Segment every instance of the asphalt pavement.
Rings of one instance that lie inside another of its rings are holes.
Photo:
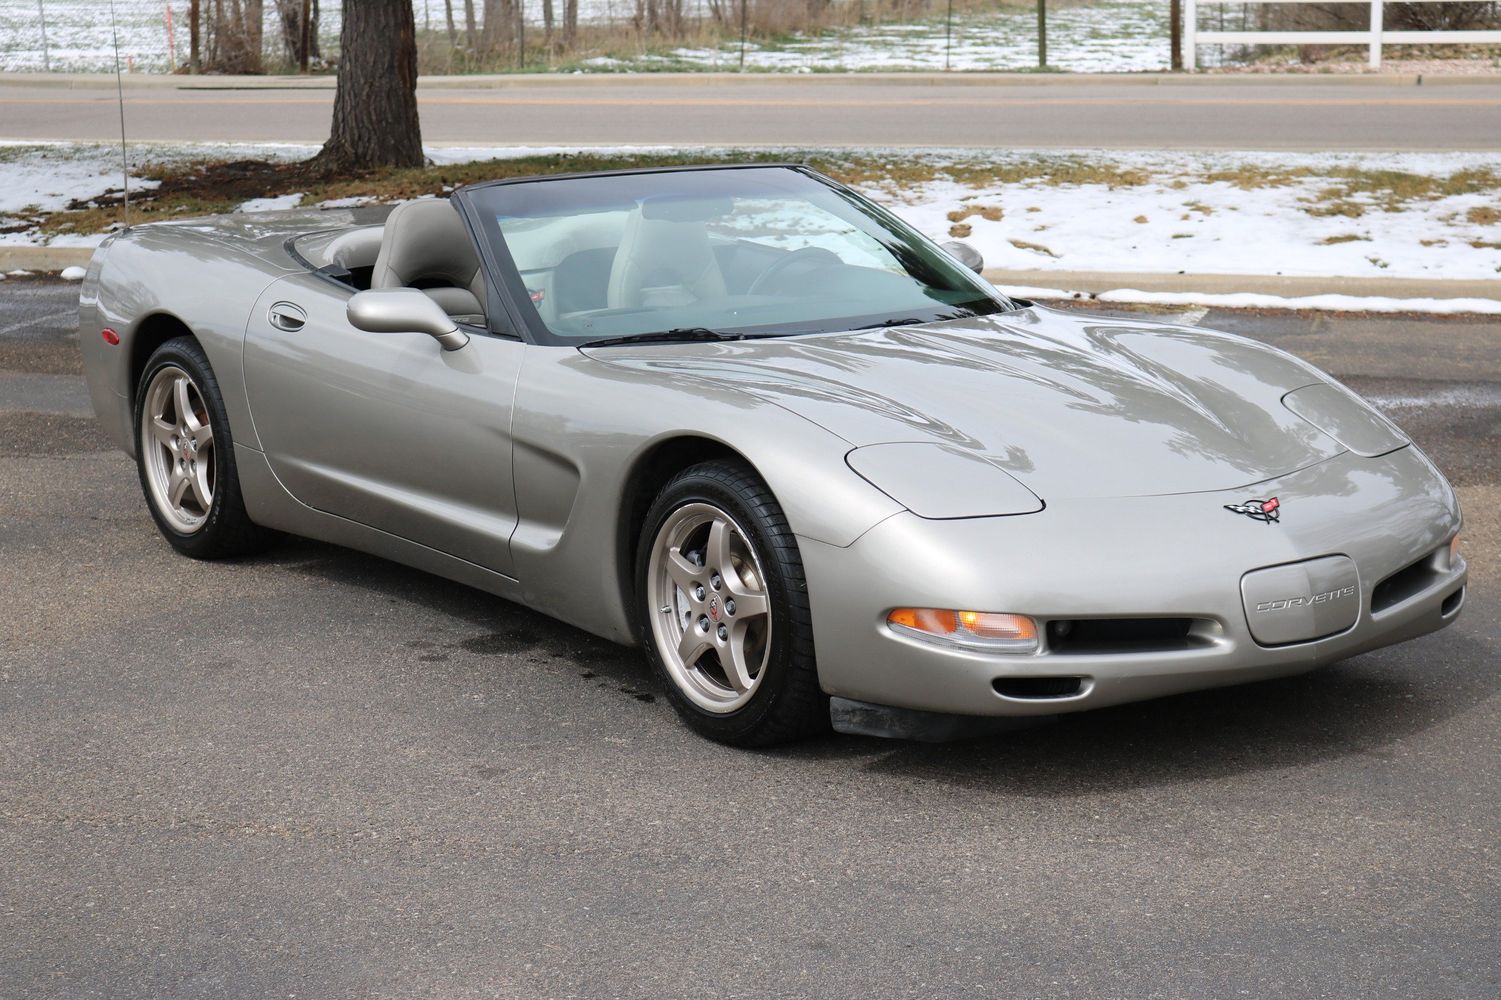
[[[523,76],[468,82],[462,78],[424,79],[418,89],[423,140],[431,145],[540,145],[697,144],[818,147],[924,146],[1004,148],[1501,151],[1501,86],[1479,79],[1225,77],[915,74],[793,75],[637,74],[633,75]],[[330,79],[177,78],[129,79],[125,97],[127,133],[133,141],[247,141],[321,143],[328,137],[333,97]],[[119,141],[120,125],[114,78],[103,76],[49,80],[34,75],[0,79],[0,129],[8,139]]]
[[[839,737],[769,753],[738,752],[699,740],[677,722],[636,655],[480,593],[369,557],[293,539],[260,559],[208,565],[173,556],[147,516],[132,463],[103,443],[89,416],[70,317],[77,286],[14,278],[0,283],[0,996],[31,997],[770,997],[1493,998],[1501,993],[1501,633],[1501,330],[1493,320],[1196,312],[1187,318],[1265,339],[1325,365],[1392,412],[1454,479],[1465,505],[1472,580],[1468,610],[1445,632],[1296,678],[1105,710],[985,741],[933,746]]]

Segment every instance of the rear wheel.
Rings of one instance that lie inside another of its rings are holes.
[[[758,477],[739,463],[710,462],[683,471],[664,487],[647,516],[637,560],[642,642],[676,709],[693,729],[713,739],[740,746],[762,746],[799,739],[828,729],[827,699],[818,687],[806,583],[796,541],[776,500]]]
[[[264,548],[275,536],[254,524],[246,513],[238,481],[229,426],[218,384],[200,345],[190,337],[178,337],[162,345],[149,358],[136,393],[137,460],[139,476],[152,515],[161,533],[179,552],[197,558],[212,559],[251,553]]]

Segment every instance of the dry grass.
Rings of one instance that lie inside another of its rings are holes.
[[[1112,189],[1153,184],[1182,189],[1192,183],[1223,182],[1244,190],[1302,184],[1311,190],[1298,201],[1309,216],[1359,219],[1368,212],[1391,211],[1453,195],[1501,193],[1501,167],[1468,169],[1440,177],[1343,166],[1279,168],[1250,165],[1193,176],[1175,177],[1078,155],[1041,154],[998,162],[982,157],[954,159],[942,154],[918,152],[900,155],[810,151],[682,151],[639,153],[591,152],[530,156],[332,177],[316,175],[303,163],[205,161],[148,166],[142,174],[161,183],[156,191],[139,190],[132,195],[132,221],[155,221],[229,212],[246,200],[302,192],[305,206],[331,199],[359,197],[386,202],[444,193],[473,182],[521,176],[714,162],[803,162],[845,183],[907,197],[931,182],[950,182],[980,190],[1046,186],[1100,186]],[[16,212],[18,231],[93,233],[108,229],[119,220],[117,192],[54,213]],[[948,217],[956,238],[973,232],[973,217],[995,222],[1004,218],[998,205],[981,203],[962,206]],[[1464,217],[1473,225],[1501,224],[1501,208],[1488,204],[1470,208]],[[1185,202],[1181,220],[1211,215],[1213,207],[1198,200]],[[1031,243],[1023,248],[1052,255],[1047,249]],[[1040,212],[1040,206],[1030,205],[1023,211]],[[1333,237],[1337,243],[1354,237]]]
[[[1040,253],[1052,258],[1057,259],[1059,255],[1055,253],[1045,246],[1031,242],[1015,239],[1007,241],[1016,248],[1030,251]]]
[[[998,222],[1003,218],[1003,211],[1000,207],[981,205],[970,205],[948,212],[947,217],[951,222],[960,223],[971,217],[978,216],[989,221]]]
[[[999,207],[982,205],[969,205],[946,213],[948,220],[952,223],[948,231],[950,236],[961,239],[969,237],[972,233],[973,229],[972,225],[965,220],[977,216],[992,222],[999,222],[1003,217],[1003,212]]]
[[[1469,223],[1477,225],[1492,225],[1501,222],[1501,210],[1493,206],[1476,206],[1468,210],[1465,217]]]
[[[577,153],[519,157],[417,168],[380,170],[354,176],[328,177],[312,173],[304,163],[272,163],[261,161],[208,161],[146,166],[139,175],[161,183],[154,191],[139,190],[131,196],[132,221],[147,222],[231,212],[245,200],[303,192],[305,206],[332,199],[363,197],[382,202],[445,194],[458,187],[485,180],[560,173],[718,162],[802,162],[846,184],[903,193],[940,179],[985,189],[1019,184],[1133,186],[1154,180],[1146,171],[1090,162],[1081,157],[1044,156],[1032,161],[998,164],[981,160],[951,162],[926,153],[903,157],[817,152],[758,151],[709,152],[689,151],[655,153]],[[45,233],[105,231],[119,220],[118,194],[71,206],[63,212],[22,216],[27,225]],[[1000,208],[981,204],[967,209],[957,225],[975,214],[992,222],[1001,219]]]
[[[1327,246],[1359,241],[1371,241],[1369,236],[1354,234],[1341,234],[1326,237],[1317,243]]]
[[[1310,216],[1319,217],[1335,217],[1358,218],[1364,216],[1366,209],[1362,204],[1345,199],[1336,199],[1320,202],[1309,199],[1299,199],[1307,204],[1302,210]]]

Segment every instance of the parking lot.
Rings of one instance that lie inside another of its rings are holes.
[[[3,997],[1365,997],[1497,997],[1501,973],[1501,323],[1481,319],[1218,313],[1188,318],[1265,339],[1326,367],[1388,410],[1450,475],[1464,502],[1471,597],[1459,624],[1439,634],[1296,678],[1101,711],[982,741],[931,746],[842,737],[773,752],[747,753],[704,742],[678,723],[636,654],[459,585],[329,546],[294,539],[250,562],[203,564],[174,556],[148,518],[132,462],[103,443],[90,417],[72,324],[77,285],[14,278],[0,282],[0,972]]]

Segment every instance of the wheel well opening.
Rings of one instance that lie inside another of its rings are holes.
[[[192,331],[182,322],[170,314],[158,313],[144,319],[137,328],[131,346],[130,394],[133,407],[135,402],[135,396],[146,364],[151,355],[164,343],[181,336],[192,336]]]
[[[639,611],[635,597],[636,556],[646,515],[656,497],[669,480],[683,470],[710,460],[727,459],[750,465],[743,455],[722,442],[700,437],[684,436],[659,443],[639,459],[628,477],[623,496],[617,546],[618,583],[623,602],[634,625]]]

